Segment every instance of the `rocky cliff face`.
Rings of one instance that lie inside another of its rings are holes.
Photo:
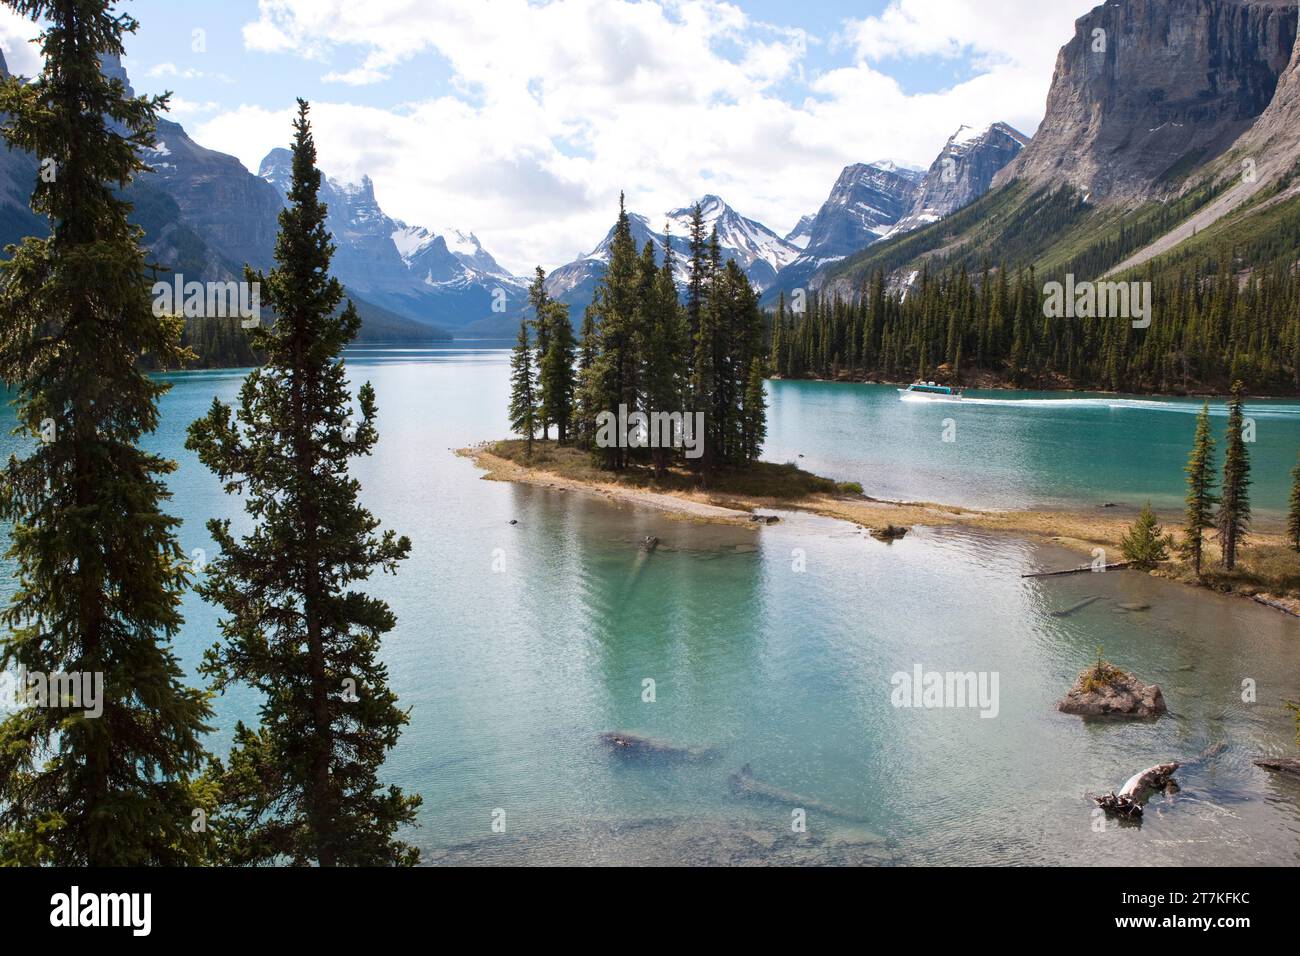
[[[1234,158],[1253,161],[1263,181],[1291,171],[1300,160],[1300,36],[1297,36],[1291,59],[1277,85],[1273,99],[1251,128],[1235,146]],[[1234,164],[1234,173],[1238,167]]]
[[[964,207],[988,191],[995,175],[1015,159],[1030,140],[1006,123],[996,123],[980,131],[964,125],[951,137],[926,174],[911,209],[886,235],[891,237],[936,221]]]
[[[193,141],[179,124],[159,119],[154,146],[143,155],[155,173],[142,182],[162,190],[175,201],[182,217],[206,242],[239,266],[247,262],[256,268],[269,269],[274,266],[274,252],[281,198],[270,185],[252,174],[233,156],[208,149]]]
[[[1297,0],[1109,0],[1077,21],[1074,37],[1060,51],[1042,126],[1022,155],[995,178],[995,186],[1020,177],[1036,184],[1069,183],[1097,200],[1148,198],[1175,188],[1188,173],[1224,152],[1266,109],[1290,60],[1297,35]]]

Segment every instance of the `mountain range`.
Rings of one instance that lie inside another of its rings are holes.
[[[707,230],[716,228],[724,258],[735,258],[769,305],[798,287],[843,296],[856,296],[875,273],[884,272],[896,288],[926,265],[1032,264],[1040,273],[1097,276],[1182,262],[1218,244],[1267,246],[1261,237],[1300,226],[1300,0],[1108,0],[1081,17],[1058,56],[1042,123],[1031,140],[1004,123],[955,131],[926,171],[883,160],[844,167],[822,205],[783,236],[712,195],[699,199]],[[470,230],[409,225],[384,213],[369,176],[354,184],[327,179],[321,185],[337,250],[333,267],[363,314],[365,337],[402,339],[511,333],[527,310],[527,281],[504,270]],[[255,176],[233,157],[197,144],[178,123],[162,119],[148,160],[156,175],[140,177],[128,190],[153,259],[201,280],[236,277],[245,263],[271,268],[278,214],[285,204],[287,150],[271,150]],[[0,149],[0,244],[45,229],[26,205],[38,164],[31,156]],[[576,325],[607,265],[612,228],[591,252],[553,270],[546,283],[552,296],[570,304]],[[637,248],[650,242],[660,260],[671,243],[684,285],[691,205],[653,216],[630,213]],[[105,61],[105,72],[128,82],[120,62]]]
[[[1073,275],[1082,280],[1140,270],[1144,278],[1232,256],[1234,270],[1243,276],[1260,267],[1295,269],[1300,236],[1300,5],[1296,0],[1108,0],[1081,17],[1058,56],[1042,124],[1030,143],[994,176],[990,190],[960,211],[872,246],[818,272],[809,284],[827,295],[854,296],[879,272],[897,289],[926,266],[979,268],[985,263],[1035,269],[1040,277]]]
[[[759,222],[744,217],[716,195],[706,195],[699,200],[706,233],[716,228],[723,258],[736,260],[769,305],[781,293],[805,286],[817,272],[890,236],[948,215],[980,197],[990,188],[994,175],[1014,159],[1029,140],[1004,122],[977,131],[963,126],[949,140],[928,171],[905,167],[888,160],[845,166],[818,212],[804,216],[784,238]],[[614,227],[590,253],[554,270],[546,282],[550,296],[570,304],[575,322],[607,268]],[[679,287],[685,285],[689,252],[688,237],[692,205],[664,213],[665,229],[656,230],[649,217],[629,212],[634,240],[639,250],[649,241],[660,264],[666,244],[671,244],[676,260]]]
[[[511,336],[527,309],[527,279],[510,275],[469,230],[411,225],[388,215],[379,204],[373,179],[364,175],[357,183],[323,177],[321,191],[336,249],[332,266],[363,318],[362,340],[418,340],[462,335]],[[834,184],[826,202],[784,237],[711,194],[699,199],[706,232],[716,230],[724,259],[735,259],[760,292],[787,290],[805,284],[814,273],[898,231],[946,214],[980,196],[994,173],[1012,159],[1025,139],[1002,123],[977,134],[964,128],[952,138],[928,173],[884,161],[846,166]],[[133,182],[125,194],[135,205],[133,220],[143,227],[152,262],[200,281],[239,279],[246,264],[265,271],[273,267],[279,212],[286,205],[290,176],[288,149],[271,149],[254,176],[233,156],[199,145],[177,121],[159,118],[155,146],[143,156],[154,172]],[[45,229],[30,211],[27,200],[38,168],[33,157],[0,149],[0,245]],[[613,227],[590,253],[554,270],[546,282],[550,295],[569,304],[576,325],[606,269]],[[668,211],[654,219],[633,212],[630,217],[638,249],[650,242],[659,261],[670,243],[677,258],[679,284],[685,286],[693,204]],[[131,91],[129,78],[118,58],[106,58],[101,68]]]

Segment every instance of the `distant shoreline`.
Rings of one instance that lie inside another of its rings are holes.
[[[1120,540],[1136,516],[1116,509],[1105,509],[1107,513],[1066,509],[1028,509],[1001,511],[957,507],[930,502],[892,502],[857,495],[816,493],[782,497],[695,488],[663,490],[638,487],[611,480],[579,476],[540,464],[530,465],[496,453],[503,449],[513,450],[514,443],[484,443],[455,451],[484,471],[483,480],[504,481],[587,494],[664,512],[678,519],[754,527],[762,525],[752,516],[777,510],[797,511],[845,521],[870,531],[890,527],[966,528],[1053,543],[1091,559],[1094,548],[1105,548],[1108,562],[1122,561]],[[1153,574],[1185,585],[1246,597],[1294,616],[1300,616],[1300,595],[1270,592],[1265,584],[1242,580],[1199,584],[1181,572],[1181,565],[1174,562]],[[1249,536],[1253,546],[1285,547],[1283,534],[1261,530]],[[536,443],[543,448],[554,447],[554,443]]]
[[[1230,391],[1214,392],[1205,391],[1165,392],[1117,391],[1066,384],[1015,385],[1001,380],[979,377],[975,381],[956,384],[946,379],[926,379],[940,385],[956,387],[969,391],[1007,392],[1037,392],[1067,395],[1090,395],[1121,398],[1152,399],[1183,399],[1201,401],[1228,400]],[[835,384],[870,385],[886,387],[905,388],[914,381],[846,378],[824,378],[804,376],[791,377],[770,375],[768,381],[795,382],[811,382]],[[1245,401],[1300,401],[1300,393],[1292,394],[1248,394],[1244,396]]]

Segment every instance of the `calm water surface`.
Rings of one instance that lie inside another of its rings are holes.
[[[1300,787],[1252,767],[1252,755],[1297,752],[1282,698],[1300,698],[1300,625],[1275,611],[1123,572],[1043,580],[1021,579],[1024,570],[1077,563],[1077,556],[1003,537],[923,529],[889,546],[846,524],[794,513],[764,529],[701,526],[583,496],[487,481],[452,449],[506,433],[507,353],[493,346],[460,343],[432,349],[354,350],[349,359],[354,383],[369,378],[379,394],[381,445],[356,467],[368,506],[415,545],[399,574],[372,582],[400,619],[384,647],[393,686],[412,716],[385,777],[425,799],[413,840],[431,861],[1275,864],[1300,862]],[[890,388],[781,382],[772,384],[770,457],[863,483],[869,494],[990,506],[1178,500],[1181,462],[1193,428],[1192,404],[1007,395],[947,408],[902,404]],[[240,372],[176,374],[153,445],[181,462],[172,484],[186,550],[214,548],[202,524],[209,516],[243,514],[183,445],[185,427],[217,397],[233,398]],[[1107,657],[1162,685],[1173,716],[1153,723],[1083,723],[1052,706],[1102,644]],[[890,703],[892,673],[922,669],[998,673],[998,716],[985,720],[973,709],[898,709]],[[1135,771],[1169,758],[1187,762],[1219,742],[1228,749],[1179,772],[1180,793],[1154,799],[1142,825],[1096,831],[1087,794],[1117,788]],[[1282,508],[1286,483],[1263,472],[1289,468],[1300,440],[1300,410],[1290,402],[1257,407],[1257,502]],[[616,728],[716,750],[713,759],[685,762],[634,759],[608,750],[597,735]],[[791,804],[734,794],[729,777],[747,763],[755,777],[810,804],[807,834],[791,833]],[[191,667],[216,637],[216,612],[191,596],[179,648]],[[256,718],[257,699],[239,691],[221,698],[214,748],[224,749],[235,720]],[[1258,703],[1241,702],[1243,679],[1258,681]],[[647,533],[664,541],[652,556],[636,548]],[[957,420],[957,442],[939,440],[946,417]],[[1099,599],[1065,618],[1052,615],[1091,596]],[[505,810],[506,833],[492,833],[493,810]],[[655,681],[655,703],[642,702],[644,680]]]

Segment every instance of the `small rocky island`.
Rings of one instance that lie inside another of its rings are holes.
[[[1157,717],[1168,711],[1159,685],[1145,684],[1136,677],[1099,658],[1097,663],[1085,669],[1078,677],[1068,693],[1058,704],[1058,710],[1065,713],[1093,717],[1127,717],[1144,718]]]

